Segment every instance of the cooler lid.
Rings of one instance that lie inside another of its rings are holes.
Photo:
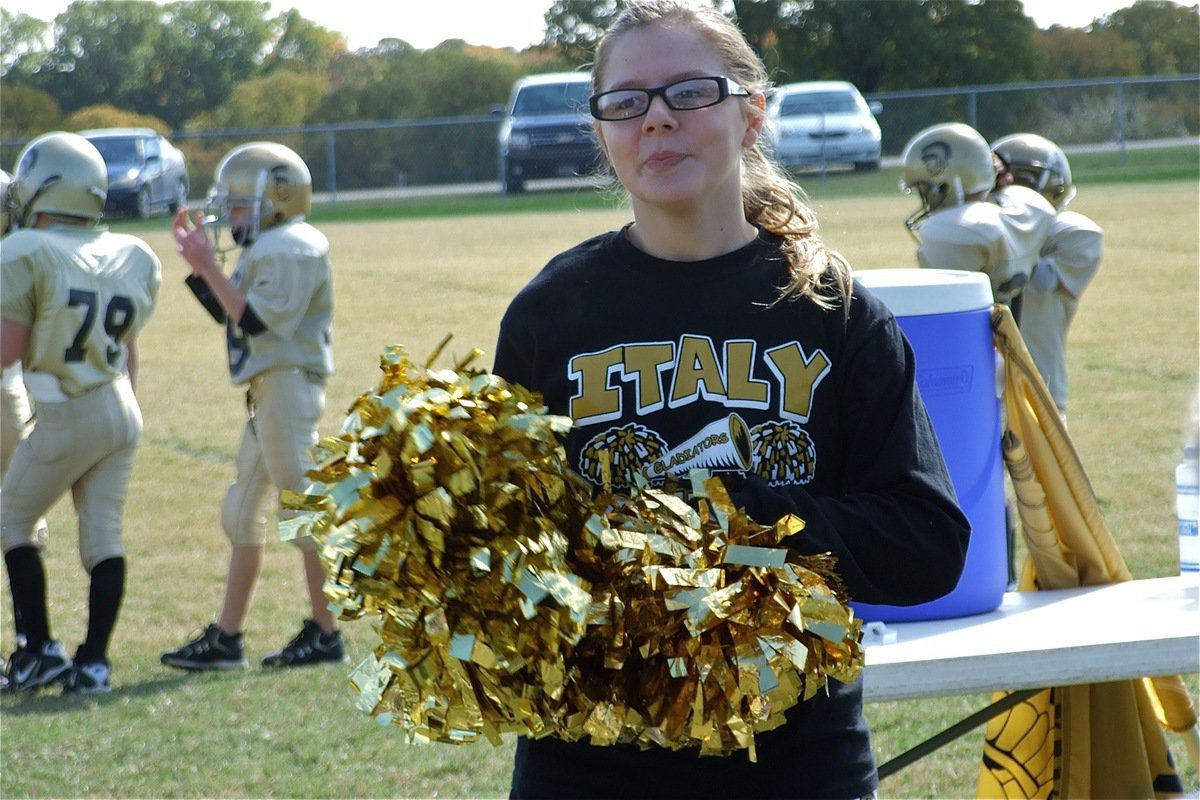
[[[989,278],[981,272],[924,268],[881,268],[855,271],[854,277],[885,303],[896,317],[953,313],[992,308],[993,298]]]

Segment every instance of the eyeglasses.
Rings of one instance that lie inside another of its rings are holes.
[[[646,114],[655,95],[661,97],[669,108],[677,111],[696,110],[716,105],[731,96],[751,96],[749,91],[724,76],[713,76],[684,79],[661,87],[616,89],[595,94],[590,97],[589,104],[592,117],[602,121],[619,121],[637,118]]]

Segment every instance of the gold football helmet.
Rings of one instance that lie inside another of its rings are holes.
[[[311,209],[311,175],[304,161],[290,148],[274,142],[252,142],[235,148],[226,154],[216,167],[213,186],[208,197],[205,223],[214,228],[214,240],[219,234],[220,228],[229,226],[234,246],[245,246],[256,240],[261,232],[291,218],[307,215]]]
[[[1003,137],[992,144],[991,148],[1018,185],[1026,186],[1040,193],[1059,210],[1065,209],[1076,193],[1068,160],[1060,147],[1045,137],[1030,133],[1018,133]]]
[[[18,158],[13,179],[7,191],[6,206],[13,223],[19,227],[31,227],[36,215],[43,212],[87,219],[97,223],[102,216],[108,190],[107,171],[103,157],[92,143],[75,133],[56,131],[38,137],[25,146]]]
[[[9,210],[9,189],[12,181],[11,176],[6,172],[0,169],[0,237],[6,234],[12,229],[12,217]]]
[[[917,190],[922,202],[922,206],[905,220],[906,226],[913,232],[924,218],[940,207],[962,205],[968,195],[989,191],[995,186],[996,174],[991,152],[985,139],[972,127],[959,123],[943,123],[926,128],[915,135],[906,145],[902,158],[903,166],[901,189],[907,193]]]

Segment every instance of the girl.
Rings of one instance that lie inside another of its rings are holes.
[[[765,70],[736,26],[710,7],[671,0],[630,3],[601,41],[596,52],[591,103],[596,136],[617,179],[631,197],[634,222],[557,255],[513,300],[502,321],[494,372],[542,394],[552,414],[569,414],[576,422],[566,445],[572,467],[600,486],[600,461],[608,459],[616,487],[633,485],[636,472],[655,482],[696,465],[679,454],[712,450],[695,443],[723,442],[724,475],[735,501],[762,525],[793,512],[808,526],[787,543],[803,554],[832,552],[851,597],[865,602],[916,605],[951,591],[961,572],[969,532],[914,380],[913,353],[884,305],[852,282],[846,261],[823,246],[797,187],[766,157],[759,144],[764,118]],[[756,736],[757,764],[741,753],[725,758],[698,758],[695,752],[521,739],[516,754],[511,797],[863,797],[875,791],[877,778],[862,710],[861,684],[830,682],[828,690],[790,709],[785,725]]]

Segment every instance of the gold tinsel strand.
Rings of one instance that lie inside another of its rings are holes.
[[[322,440],[307,494],[285,493],[285,504],[296,516],[280,525],[285,537],[314,535],[327,573],[325,592],[343,620],[370,618],[379,642],[351,675],[363,712],[401,727],[412,739],[460,743],[512,733],[605,743],[633,742],[643,747],[694,748],[711,756],[754,747],[754,734],[782,725],[784,710],[821,690],[828,678],[851,682],[862,669],[861,633],[834,570],[833,556],[800,556],[782,543],[805,525],[793,516],[763,527],[734,507],[720,480],[696,470],[688,486],[642,487],[625,496],[596,490],[568,468],[562,441],[572,421],[549,414],[535,394],[468,365],[478,350],[450,369],[432,368],[446,341],[420,366],[398,345],[382,354],[380,385],[353,402],[339,436]]]

